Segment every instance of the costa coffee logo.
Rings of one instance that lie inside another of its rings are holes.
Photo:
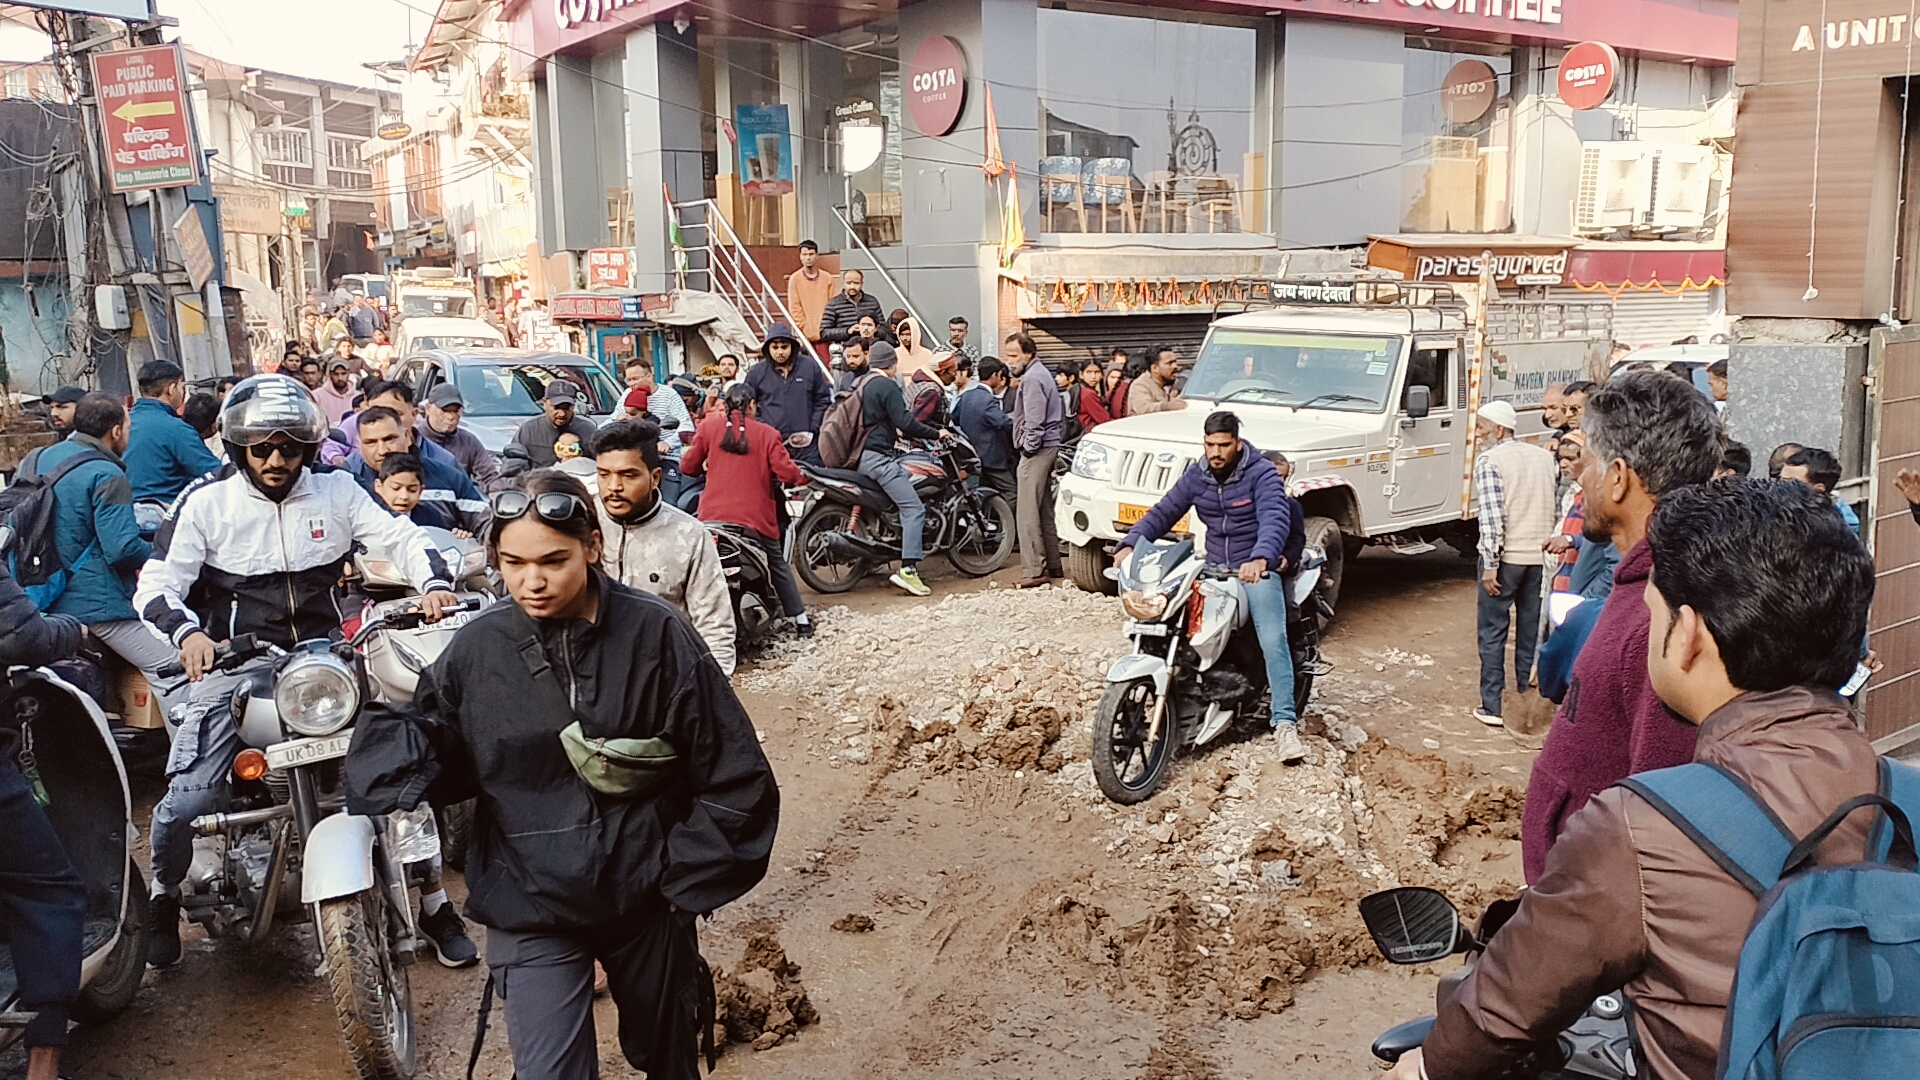
[[[1601,42],[1582,42],[1571,47],[1563,58],[1558,72],[1558,92],[1564,103],[1574,110],[1592,109],[1603,103],[1611,93],[1620,67],[1618,55],[1611,46]]]
[[[1491,106],[1497,95],[1497,76],[1491,66],[1479,60],[1464,60],[1455,64],[1446,75],[1441,88],[1441,105],[1443,113],[1450,122],[1457,124],[1471,123],[1481,118]]]
[[[907,79],[907,103],[915,125],[924,135],[939,136],[947,134],[957,126],[964,104],[966,80],[965,60],[957,43],[950,37],[936,36],[925,39],[915,51],[908,66]]]

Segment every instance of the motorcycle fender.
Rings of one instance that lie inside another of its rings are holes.
[[[1154,681],[1157,693],[1163,695],[1167,693],[1170,674],[1165,658],[1143,653],[1136,653],[1120,657],[1110,668],[1107,678],[1109,683],[1122,683],[1145,677],[1151,677]]]
[[[373,850],[376,833],[374,819],[365,816],[337,814],[321,819],[306,839],[301,888],[303,905],[352,895],[374,887]]]

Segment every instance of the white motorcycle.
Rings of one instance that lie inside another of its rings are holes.
[[[1094,723],[1092,763],[1096,779],[1109,800],[1125,805],[1148,799],[1163,781],[1175,752],[1194,750],[1216,739],[1237,719],[1271,716],[1265,665],[1242,583],[1231,569],[1208,565],[1193,541],[1141,543],[1123,564],[1106,572],[1117,581],[1134,651],[1113,663]],[[1332,614],[1315,590],[1325,557],[1319,548],[1308,546],[1297,571],[1286,578],[1289,601],[1288,637],[1293,663],[1296,713],[1305,709],[1315,678],[1331,668],[1320,657],[1318,635]]]

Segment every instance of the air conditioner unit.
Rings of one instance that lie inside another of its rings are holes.
[[[1704,226],[1709,206],[1709,188],[1714,169],[1714,155],[1711,147],[1670,145],[1660,147],[1656,154],[1654,170],[1651,224],[1656,230],[1677,229],[1696,229]]]
[[[1575,206],[1574,229],[1582,233],[1605,233],[1642,224],[1650,212],[1654,150],[1650,144],[1635,142],[1590,142],[1583,144],[1582,164]]]

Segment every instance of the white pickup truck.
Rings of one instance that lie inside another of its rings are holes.
[[[1289,489],[1304,505],[1307,541],[1327,551],[1321,586],[1330,604],[1337,599],[1346,559],[1371,542],[1409,553],[1428,550],[1437,539],[1470,554],[1476,537],[1469,481],[1473,458],[1473,411],[1483,400],[1506,399],[1520,411],[1520,436],[1541,441],[1548,435],[1538,413],[1544,389],[1601,373],[1610,339],[1611,311],[1605,302],[1496,301],[1480,313],[1475,288],[1373,280],[1339,283],[1272,282],[1266,308],[1222,316],[1214,322],[1185,380],[1186,409],[1132,416],[1097,427],[1082,438],[1056,494],[1056,522],[1073,582],[1090,592],[1112,589],[1103,572],[1117,543],[1202,453],[1203,423],[1212,412],[1231,409],[1242,420],[1242,436],[1264,453],[1284,453],[1294,466]],[[1200,535],[1202,526],[1190,515],[1175,528]]]

